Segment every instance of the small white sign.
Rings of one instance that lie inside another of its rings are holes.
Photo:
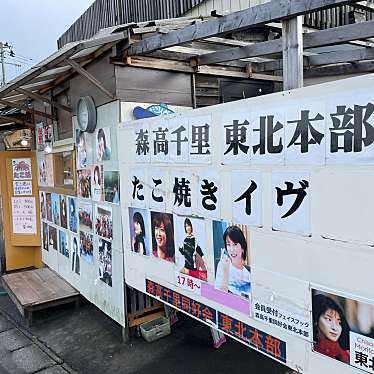
[[[12,159],[12,163],[13,179],[16,180],[23,180],[32,179],[32,172],[31,159],[29,158],[22,158],[18,159]]]
[[[175,272],[175,284],[177,287],[187,291],[192,292],[198,295],[202,294],[201,293],[201,281],[196,278],[188,276],[188,275],[180,273],[181,272]]]
[[[262,226],[262,206],[261,202],[262,196],[262,182],[261,173],[254,171],[250,172],[244,171],[233,171],[231,180],[232,202],[233,220],[237,223],[253,226]]]
[[[12,207],[13,229],[13,234],[29,234],[33,235],[37,233],[36,212],[36,206],[34,197],[12,197]]]
[[[311,192],[310,183],[310,174],[307,172],[274,172],[272,175],[272,197],[273,210],[272,214],[273,218],[273,229],[276,230],[299,234],[307,236],[311,234],[310,219],[310,196]]]
[[[13,195],[18,196],[28,196],[32,195],[32,181],[30,180],[26,180],[28,181],[13,181]]]
[[[291,334],[300,338],[308,341],[312,341],[312,333],[311,324],[308,318],[301,316],[297,314],[286,311],[275,306],[268,304],[258,300],[259,299],[254,299],[253,304],[253,318],[265,324],[279,329],[283,331]]]
[[[355,367],[368,372],[372,373],[374,369],[374,339],[349,331],[350,343],[350,364]]]

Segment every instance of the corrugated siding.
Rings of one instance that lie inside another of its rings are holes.
[[[176,18],[185,14],[194,7],[206,0],[112,0],[96,0],[91,6],[57,41],[59,48],[70,42],[89,38],[96,34],[100,29],[113,26],[134,22],[140,22],[161,19]]]
[[[96,0],[91,6],[58,40],[58,49],[69,42],[86,39],[91,37],[103,28],[134,22],[140,22],[161,19],[175,18],[182,16],[191,16],[210,15],[211,11],[215,10],[219,13],[225,14],[237,11],[268,2],[269,0]],[[321,29],[344,25],[362,20],[369,20],[373,19],[373,13],[362,11],[354,11],[354,8],[350,6],[342,6],[340,7],[321,11],[310,14],[304,17],[304,25]],[[374,2],[373,0],[369,0],[370,4]]]

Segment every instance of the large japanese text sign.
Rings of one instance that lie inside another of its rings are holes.
[[[369,289],[361,287],[371,279],[371,269],[374,258],[372,247],[371,213],[374,209],[371,187],[374,183],[372,168],[374,164],[374,114],[370,88],[374,82],[372,75],[189,111],[184,114],[120,124],[118,137],[124,149],[120,162],[123,228],[126,280],[132,286],[145,292],[146,278],[228,316],[265,332],[287,343],[287,362],[291,367],[308,368],[309,362],[305,357],[311,354],[311,302],[310,283],[317,284],[373,299]],[[355,262],[350,261],[353,250],[355,254]],[[346,274],[354,274],[348,282]],[[141,253],[140,248],[152,246]]]

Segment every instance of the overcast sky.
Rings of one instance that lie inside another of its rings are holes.
[[[0,0],[1,6],[0,37],[0,41],[7,42],[12,45],[16,56],[13,60],[7,57],[8,62],[13,62],[18,64],[22,62],[22,68],[6,65],[7,82],[31,66],[25,64],[25,58],[32,59],[26,62],[35,64],[54,52],[57,48],[57,40],[63,33],[95,0]]]

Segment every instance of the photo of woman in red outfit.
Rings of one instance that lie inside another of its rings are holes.
[[[173,229],[173,215],[166,213],[151,212],[152,230],[153,256],[171,262],[175,262],[174,230]]]
[[[312,301],[313,315],[313,328],[314,350],[317,352],[348,364],[350,363],[349,348],[349,334],[350,328],[341,307],[330,297],[323,294],[315,294]]]

